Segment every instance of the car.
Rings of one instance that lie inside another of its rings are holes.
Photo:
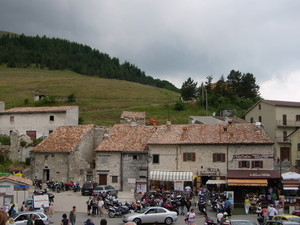
[[[233,225],[256,225],[256,223],[249,220],[231,220],[230,218],[230,224]]]
[[[283,220],[282,221],[278,220],[277,221],[273,220],[269,220],[265,222],[264,225],[299,225],[299,224],[298,222]]]
[[[83,184],[81,189],[82,195],[87,195],[91,196],[93,193],[94,188],[97,186],[97,183],[95,183],[88,181],[90,182],[86,182]]]
[[[148,207],[140,210],[136,212],[124,215],[123,218],[123,222],[125,223],[130,222],[134,222],[139,225],[141,224],[148,223],[153,223],[151,224],[158,223],[164,223],[168,225],[173,224],[171,223],[176,222],[178,217],[176,212],[172,211],[169,211],[168,209],[161,207]]]
[[[45,225],[49,225],[49,220],[46,214],[42,212],[36,211],[22,211],[24,212],[19,212],[12,214],[14,215],[9,216],[14,219],[15,223],[15,225],[27,225],[27,221],[31,214],[33,214],[36,218],[37,219],[42,219]]]
[[[274,220],[279,221],[277,220],[284,221],[289,221],[298,222],[300,225],[300,217],[295,215],[285,214],[281,214],[283,215],[277,215],[272,218],[272,220]]]
[[[295,209],[292,213],[292,215],[300,216],[300,209],[296,210]]]
[[[113,187],[109,185],[98,185],[94,188],[93,192],[93,196],[94,195],[109,194],[115,196],[116,198],[118,194],[118,190],[117,190]]]

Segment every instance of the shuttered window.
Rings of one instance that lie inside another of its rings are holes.
[[[195,161],[195,153],[183,153],[183,161]]]
[[[250,166],[250,162],[248,161],[239,161],[239,168],[249,168]]]
[[[263,161],[252,161],[252,168],[263,168]]]
[[[225,162],[225,153],[214,153],[213,156],[213,162]]]

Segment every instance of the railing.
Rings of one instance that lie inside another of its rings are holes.
[[[277,120],[276,123],[277,126],[281,126],[292,127],[300,127],[300,121],[290,120],[285,121],[281,120]]]

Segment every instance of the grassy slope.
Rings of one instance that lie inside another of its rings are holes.
[[[173,105],[179,97],[178,93],[162,89],[131,82],[109,79],[104,79],[93,77],[84,76],[68,71],[54,71],[35,69],[14,69],[0,66],[0,101],[6,102],[6,109],[14,107],[20,107],[24,106],[24,100],[28,98],[31,105],[33,102],[33,93],[37,92],[60,97],[65,97],[73,93],[76,95],[76,102],[72,104],[79,105],[80,115],[83,119],[83,124],[111,125],[118,123],[122,111],[146,111],[146,116],[156,119],[159,124],[165,124],[169,114],[172,124],[188,123],[188,115],[200,115],[200,108],[195,104],[189,106],[187,110],[179,112],[173,110]],[[57,104],[70,105],[70,103],[60,102]]]

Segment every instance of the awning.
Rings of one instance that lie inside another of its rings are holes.
[[[208,180],[206,183],[206,185],[215,184],[227,184],[227,181],[225,180]]]
[[[150,180],[167,181],[193,181],[193,172],[191,171],[150,171]]]
[[[267,179],[228,179],[228,186],[268,186],[268,182]]]
[[[283,186],[283,189],[286,190],[296,191],[300,188],[296,187],[295,187]]]

